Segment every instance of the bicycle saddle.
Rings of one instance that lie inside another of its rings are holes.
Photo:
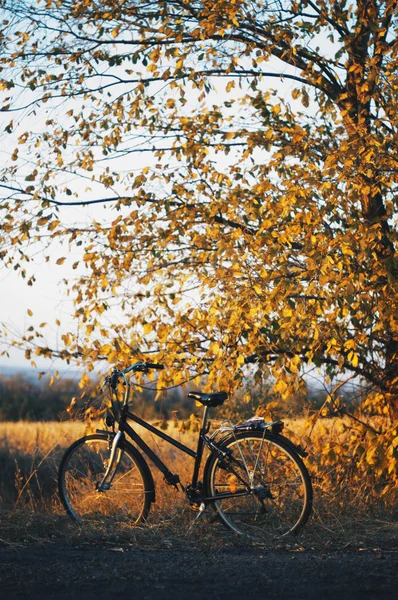
[[[221,392],[211,393],[193,392],[189,392],[188,395],[189,398],[192,398],[198,401],[202,404],[209,407],[215,407],[223,404],[228,397],[226,392]]]

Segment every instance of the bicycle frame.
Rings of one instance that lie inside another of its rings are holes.
[[[238,480],[243,484],[245,491],[229,492],[207,497],[203,496],[198,485],[198,479],[205,443],[211,453],[221,453],[222,458],[226,458],[224,454],[214,441],[206,436],[209,430],[207,422],[209,407],[205,405],[202,419],[202,423],[199,433],[196,452],[150,424],[128,410],[128,404],[130,393],[130,383],[126,376],[127,372],[140,371],[146,372],[151,368],[163,368],[163,366],[149,363],[137,363],[122,371],[113,370],[112,375],[105,379],[102,388],[109,382],[111,393],[112,412],[120,429],[113,439],[111,455],[108,467],[101,482],[96,488],[100,491],[108,489],[111,482],[106,481],[113,468],[117,449],[120,440],[126,433],[163,474],[167,483],[174,486],[178,489],[178,483],[191,501],[205,503],[240,496],[245,496],[252,493],[251,487],[228,462],[228,468],[231,473],[235,474]],[[128,423],[127,419],[131,420],[195,459],[191,484],[185,488],[181,483],[178,474],[173,474],[165,464]],[[123,402],[121,408],[117,395],[117,382],[119,377],[123,378],[125,389]]]
[[[180,481],[178,475],[172,473],[164,463],[158,456],[126,421],[126,419],[133,421],[181,451],[195,459],[192,485],[196,486],[197,482],[200,465],[203,453],[203,449],[204,441],[203,437],[206,431],[207,411],[205,407],[201,428],[199,434],[198,444],[196,452],[145,421],[127,409],[123,411],[123,415],[119,425],[120,430],[126,433],[148,457],[163,474],[168,484],[177,486]]]
[[[217,447],[215,443],[205,436],[207,435],[209,428],[207,424],[208,412],[208,407],[204,406],[204,411],[202,419],[202,424],[199,433],[197,449],[195,451],[181,443],[128,410],[126,405],[121,410],[121,417],[118,422],[119,426],[119,430],[114,439],[112,450],[111,457],[115,455],[117,447],[121,439],[126,433],[135,443],[148,457],[163,474],[167,483],[174,486],[178,489],[178,484],[186,491],[182,485],[178,474],[173,474],[170,470],[154,451],[150,448],[137,432],[127,423],[127,419],[131,420],[191,457],[195,459],[193,470],[192,480],[189,487],[192,492],[197,490],[199,472],[205,443],[213,453]],[[196,501],[207,503],[217,500],[249,495],[251,491],[246,482],[237,473],[236,475],[246,488],[245,492],[228,492],[208,497],[200,495],[194,497]],[[111,458],[108,468],[98,489],[106,489],[107,484],[105,482],[109,473],[113,467],[113,460]]]

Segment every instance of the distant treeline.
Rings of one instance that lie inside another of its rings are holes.
[[[49,379],[44,376],[40,381],[22,373],[9,376],[0,376],[0,421],[17,421],[21,420],[36,421],[64,420],[70,418],[83,418],[84,412],[90,405],[97,409],[103,401],[98,395],[98,381],[94,381],[82,391],[78,384],[78,377],[55,379],[51,386]],[[187,419],[192,413],[201,412],[193,400],[187,398],[188,389],[176,388],[162,395],[155,401],[155,391],[144,390],[135,393],[132,404],[137,413],[145,419],[170,419],[174,410],[179,419]],[[271,388],[259,391],[254,386],[251,390],[251,402],[245,402],[242,393],[237,393],[234,399],[229,399],[222,408],[218,409],[214,416],[218,418],[229,418],[236,420],[247,418],[276,400]],[[310,389],[305,393],[278,405],[275,413],[279,418],[288,415],[302,415],[304,411],[320,409],[328,394],[323,390]],[[347,389],[342,395],[343,402],[349,410],[358,405],[359,399],[353,391]],[[77,398],[71,414],[66,409],[70,405],[72,398]]]
[[[49,379],[44,377],[39,381],[23,374],[16,374],[8,377],[0,375],[0,421],[17,421],[21,420],[36,421],[64,420],[71,417],[82,416],[86,407],[92,405],[98,409],[100,401],[96,396],[97,382],[93,382],[91,387],[85,388],[83,399],[81,389],[78,384],[78,380],[64,378],[56,380],[50,385]],[[161,397],[155,402],[155,393],[146,390],[134,396],[133,405],[139,414],[147,419],[170,418],[172,410],[177,410],[180,418],[186,418],[195,410],[193,401],[186,398],[186,393],[178,389]],[[70,416],[66,409],[70,404],[73,397],[78,399]]]
[[[27,420],[36,421],[57,420],[66,414],[66,408],[70,403],[72,397],[80,395],[82,391],[78,386],[77,381],[65,379],[56,380],[50,387],[48,379],[35,380],[22,374],[17,374],[10,377],[0,376],[0,421],[12,421]]]

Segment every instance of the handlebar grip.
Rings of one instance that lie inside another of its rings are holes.
[[[146,363],[145,366],[150,369],[162,370],[164,369],[164,365],[162,364],[150,363]]]
[[[119,376],[120,375],[118,371],[113,371],[110,377],[110,385],[114,390],[116,389]]]

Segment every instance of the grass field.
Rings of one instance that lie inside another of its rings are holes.
[[[25,506],[34,509],[47,508],[57,502],[55,486],[58,465],[66,448],[77,439],[85,435],[86,425],[80,421],[54,422],[9,422],[0,423],[0,471],[2,475],[0,481],[0,496],[1,506],[8,509]],[[165,462],[176,470],[184,483],[189,481],[193,460],[159,438],[135,425],[135,428],[154,449]],[[188,430],[179,424],[169,421],[161,425],[167,427],[167,433],[184,444],[194,449],[197,442],[197,422]],[[300,434],[303,421],[286,423]],[[156,477],[156,483],[164,487],[162,477]],[[92,433],[98,425],[93,424]],[[156,467],[152,472],[156,476]],[[219,424],[214,422],[215,427]]]
[[[85,425],[81,422],[34,422],[0,423],[0,515],[9,539],[19,539],[25,536],[44,536],[64,531],[70,525],[57,497],[57,472],[59,463],[66,448],[85,433]],[[371,502],[364,498],[360,486],[353,488],[347,479],[337,486],[332,484],[335,467],[331,465],[320,470],[316,468],[317,457],[315,451],[322,439],[322,444],[336,443],[345,432],[340,423],[328,420],[317,423],[316,444],[312,447],[307,435],[308,427],[303,419],[286,421],[287,437],[308,447],[309,455],[306,461],[313,479],[314,493],[314,515],[311,522],[305,529],[305,535],[309,534],[319,539],[339,537],[346,540],[378,524],[378,529],[389,535],[397,531],[397,518],[396,507],[388,505],[376,495]],[[156,544],[172,543],[173,536],[184,536],[196,515],[189,508],[183,495],[164,483],[162,475],[153,467],[158,499],[151,509],[149,524],[135,529],[134,536],[145,540],[145,544],[156,539]],[[189,483],[192,466],[192,459],[144,430],[143,435],[148,443],[174,472],[178,472],[183,483]],[[182,431],[172,422],[167,422],[167,433],[194,449],[197,435],[194,431]],[[118,531],[116,538],[126,535],[131,539],[131,532]],[[216,537],[228,535],[213,527],[211,536],[216,530]],[[203,533],[201,523],[196,530]]]

